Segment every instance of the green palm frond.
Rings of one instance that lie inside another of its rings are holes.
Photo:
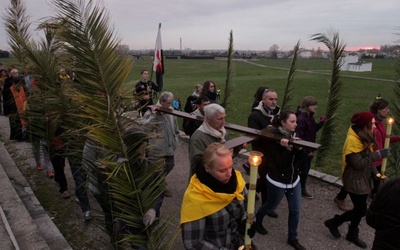
[[[42,49],[52,53],[61,52],[59,51],[62,47],[62,43],[58,37],[58,32],[60,31],[62,24],[57,22],[57,21],[59,21],[54,18],[47,18],[41,22],[36,29],[37,30],[42,30],[44,33],[44,39],[42,39],[40,43]]]
[[[228,49],[227,70],[226,75],[226,79],[224,93],[224,97],[222,102],[221,105],[222,106],[229,111],[229,99],[233,91],[234,87],[234,74],[233,59],[234,55],[233,36],[233,32],[231,31],[230,33]]]
[[[26,66],[25,51],[21,44],[14,38],[19,37],[27,42],[30,41],[29,29],[30,25],[29,19],[26,13],[26,9],[24,4],[19,0],[11,0],[10,2],[11,4],[3,18],[4,18],[6,29],[7,34],[9,38],[8,43],[11,48],[11,50],[14,55],[23,68]]]
[[[394,87],[393,85],[394,96],[391,102],[391,106],[390,108],[391,114],[395,120],[395,123],[393,127],[394,134],[398,135],[399,133],[400,135],[400,103],[396,100],[399,100],[400,96],[400,59],[398,59],[396,64],[395,67],[396,76],[394,80]],[[399,176],[400,174],[400,146],[398,143],[390,144],[391,148],[391,153],[392,157],[389,157],[389,161],[390,165],[394,166],[394,174],[391,174],[391,170],[389,168],[388,171],[388,175],[391,176]],[[400,37],[400,33],[395,34],[399,37]],[[400,45],[398,45],[398,46],[400,50]]]
[[[120,55],[117,50],[119,40],[114,37],[114,30],[109,27],[109,15],[102,5],[90,1],[56,0],[55,4],[57,9],[59,22],[63,24],[59,34],[61,40],[65,42],[65,50],[71,61],[76,62],[73,70],[77,73],[77,82],[71,91],[71,97],[81,107],[74,120],[75,124],[84,121],[78,127],[83,131],[87,131],[86,136],[96,145],[101,145],[101,150],[106,153],[106,157],[97,160],[107,167],[105,171],[110,199],[106,198],[104,202],[111,208],[113,218],[117,218],[140,233],[133,235],[126,235],[119,241],[137,245],[163,246],[165,237],[162,230],[152,230],[156,227],[163,227],[164,222],[160,224],[155,224],[145,228],[142,221],[144,213],[159,199],[161,193],[165,190],[164,181],[165,176],[159,173],[160,162],[152,163],[143,168],[143,155],[136,149],[146,142],[148,136],[142,132],[140,127],[122,115],[121,107],[123,100],[120,95],[126,92],[124,82],[130,72],[132,63],[131,59]],[[132,136],[130,140],[124,140],[129,125],[131,128],[128,133]],[[129,159],[126,161],[118,162],[114,161],[117,154],[119,159]],[[98,171],[96,165],[92,163],[92,172]]]
[[[283,101],[281,107],[282,110],[286,110],[291,108],[290,103],[293,97],[292,90],[293,92],[293,87],[294,77],[296,72],[297,66],[297,60],[299,52],[300,42],[301,41],[298,41],[293,50],[293,56],[288,74],[287,82],[284,93]]]
[[[337,117],[336,117],[338,108],[341,103],[341,95],[343,87],[343,83],[341,79],[341,73],[340,68],[342,64],[342,56],[345,49],[345,44],[342,43],[339,38],[339,33],[335,31],[330,31],[329,34],[318,33],[311,36],[311,40],[317,41],[325,44],[328,48],[330,50],[332,63],[332,73],[330,82],[330,86],[328,98],[326,111],[327,121],[323,127],[321,135],[320,142],[322,146],[318,151],[316,162],[316,167],[319,167],[325,165],[328,153],[333,144],[338,123]]]
[[[65,106],[59,102],[61,94],[60,90],[55,84],[57,77],[57,58],[53,53],[49,52],[46,48],[35,43],[28,32],[29,24],[30,23],[25,12],[25,6],[19,1],[11,1],[11,5],[7,11],[7,16],[5,19],[7,29],[13,52],[16,56],[20,64],[29,69],[32,74],[33,78],[39,82],[38,87],[32,88],[28,100],[28,108],[25,114],[27,118],[30,134],[39,138],[44,138],[48,141],[49,130],[51,130],[45,120],[45,112],[53,112],[61,109]]]

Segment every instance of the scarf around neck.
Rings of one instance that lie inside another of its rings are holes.
[[[245,182],[240,172],[235,170],[233,170],[235,173],[232,172],[232,178],[236,177],[236,186],[232,193],[215,192],[208,186],[206,184],[202,183],[196,174],[191,178],[188,187],[185,192],[182,203],[180,225],[186,223],[201,219],[221,210],[229,204],[235,199],[240,200],[244,200],[243,191],[245,186]]]
[[[232,171],[232,175],[228,183],[223,183],[214,178],[209,172],[207,172],[201,162],[198,163],[201,164],[196,166],[196,174],[201,183],[207,186],[213,191],[217,193],[226,193],[230,194],[234,193],[237,185],[236,171]]]
[[[225,143],[225,141],[226,131],[224,127],[221,128],[221,130],[217,130],[209,126],[209,125],[205,120],[200,127],[198,129],[203,132],[216,138],[220,139],[220,143]]]
[[[293,133],[288,132],[285,130],[284,130],[282,126],[279,126],[278,129],[279,132],[285,136],[291,138],[293,137]]]
[[[197,116],[204,117],[204,114],[198,109],[196,109],[196,110],[192,112],[192,114]]]
[[[258,110],[264,115],[268,117],[271,117],[271,123],[272,121],[272,120],[275,114],[274,115],[274,110],[270,110],[269,109],[267,110],[264,106],[262,101],[260,101],[258,105],[253,109]],[[269,115],[269,110],[272,113],[270,114]],[[278,110],[277,114],[280,113]]]

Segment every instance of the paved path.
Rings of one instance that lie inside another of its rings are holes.
[[[337,239],[333,238],[323,224],[323,221],[341,212],[333,202],[333,198],[339,190],[336,177],[329,176],[313,171],[315,178],[309,177],[309,191],[316,197],[313,199],[303,199],[302,204],[300,222],[298,230],[298,237],[301,243],[308,249],[357,249],[356,246],[346,241],[344,237]],[[175,155],[176,159],[176,166],[167,178],[168,184],[173,193],[173,198],[165,198],[161,213],[166,216],[175,212],[179,213],[184,191],[186,187],[188,179],[188,156],[187,139],[182,137]],[[287,220],[288,214],[286,201],[284,198],[277,210],[279,216],[276,220],[267,216],[264,220],[264,226],[268,229],[269,234],[265,236],[257,234],[254,239],[255,244],[261,249],[293,249],[286,243],[287,235]],[[371,248],[374,235],[374,230],[367,226],[363,218],[360,228],[360,236]],[[26,159],[32,165],[34,161],[30,152],[26,147],[30,145],[24,143],[12,142],[12,144]],[[14,249],[10,247],[12,243],[5,232],[5,227],[0,222],[0,242],[4,242],[5,246],[0,244],[0,249]],[[0,115],[0,134],[8,133],[8,119]],[[12,181],[2,179],[0,183],[0,205],[3,206],[4,199],[7,195],[2,187],[8,181]],[[244,173],[241,167],[245,157],[235,159],[235,168]],[[176,240],[176,247],[173,249],[183,249],[180,234]],[[340,231],[344,236],[347,231],[347,224],[341,226]],[[179,214],[173,226],[176,229],[178,229]],[[70,216],[79,216],[80,220],[81,213],[75,213]],[[256,207],[260,207],[260,202],[256,202]],[[110,249],[105,244],[103,249]],[[248,179],[248,176],[244,174],[244,178]],[[5,141],[4,136],[0,141]],[[35,248],[22,248],[25,249],[37,249]],[[4,155],[0,155],[2,160]],[[11,223],[11,227],[16,226]],[[94,235],[94,237],[99,237],[99,235]],[[19,207],[23,204],[17,204]],[[79,206],[75,204],[71,206]]]
[[[343,237],[339,239],[334,238],[323,224],[323,222],[336,214],[340,214],[342,211],[338,209],[333,199],[339,190],[336,177],[329,176],[313,171],[313,174],[319,178],[310,177],[308,189],[315,197],[314,199],[303,199],[298,234],[299,241],[308,249],[322,250],[329,249],[358,249],[355,245],[350,243]],[[181,141],[176,152],[176,166],[167,178],[168,184],[172,189],[174,197],[164,199],[162,210],[164,214],[179,210],[188,177],[188,168],[189,164],[188,159],[187,142]],[[286,199],[284,198],[277,210],[279,217],[275,219],[266,216],[263,224],[269,232],[265,237],[257,233],[254,239],[255,244],[262,249],[294,249],[286,244],[287,236],[287,224],[288,212]],[[371,247],[373,241],[374,233],[373,229],[368,226],[363,218],[360,228],[360,238],[367,242],[368,246]],[[242,162],[247,158],[235,158],[235,168],[241,171],[244,177],[248,179],[241,166]],[[340,226],[340,231],[344,237],[347,231],[347,224]],[[181,239],[177,238],[178,246],[176,249],[184,249],[181,245]],[[257,209],[261,204],[258,200],[256,204]],[[347,204],[351,204],[349,199]]]

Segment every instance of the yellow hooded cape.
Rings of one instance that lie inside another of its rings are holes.
[[[182,204],[181,213],[181,217],[180,224],[198,220],[214,213],[222,209],[232,202],[235,198],[239,200],[244,200],[244,197],[242,193],[245,186],[245,182],[240,172],[235,170],[236,175],[237,183],[236,191],[232,194],[220,193],[216,193],[207,186],[201,183],[197,176],[197,175],[192,176],[188,187],[185,192]]]
[[[342,156],[342,175],[344,171],[346,166],[346,155],[353,153],[358,153],[364,150],[364,146],[361,141],[359,137],[354,131],[351,127],[350,127],[347,134],[346,140],[343,147]],[[373,151],[373,145],[371,145],[370,150]]]

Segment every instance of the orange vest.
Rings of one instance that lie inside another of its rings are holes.
[[[23,87],[20,87],[19,91],[15,90],[14,85],[10,87],[10,89],[13,95],[18,112],[21,120],[22,127],[26,127],[27,123],[23,118],[24,113],[27,105],[25,92]]]

